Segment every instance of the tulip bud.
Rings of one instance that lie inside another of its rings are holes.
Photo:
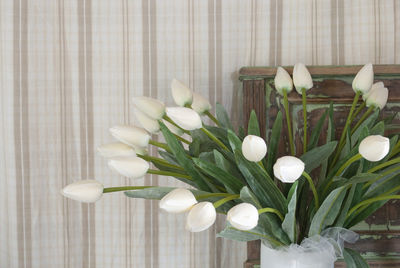
[[[177,105],[183,107],[186,105],[191,105],[193,100],[193,95],[191,90],[184,84],[180,81],[176,79],[173,79],[171,84],[172,94],[174,100]]]
[[[366,106],[369,107],[372,105],[373,106],[377,108],[382,109],[384,108],[387,102],[388,98],[388,89],[385,87],[381,87],[383,88],[375,88],[368,92],[368,96],[366,100]]]
[[[362,140],[359,146],[359,152],[362,156],[364,158],[369,161],[374,162],[382,160],[389,152],[390,146],[390,142],[388,138],[380,135],[370,135]]]
[[[134,149],[137,155],[147,155],[148,153],[147,147],[140,147],[134,146]]]
[[[188,130],[193,130],[197,129],[202,128],[202,122],[200,117],[198,113],[197,114],[194,110],[184,107],[167,107],[166,110],[167,116],[171,118],[173,122],[174,122],[180,127],[183,129]]]
[[[95,180],[82,180],[73,183],[66,186],[62,189],[61,194],[66,197],[74,200],[87,203],[91,203],[95,202],[101,198],[103,193],[103,184]]]
[[[284,156],[282,157],[277,159],[276,163],[274,164],[273,169],[275,177],[285,183],[291,183],[295,182],[298,178],[300,178],[304,170],[305,166],[305,164],[298,158],[291,156]]]
[[[132,126],[122,125],[118,126],[115,126],[111,128],[110,127],[110,132],[113,137],[122,142],[128,145],[140,147],[145,147],[149,144],[150,136],[144,129]]]
[[[142,127],[147,131],[153,134],[159,132],[160,128],[158,121],[153,119],[149,117],[145,114],[140,111],[139,109],[135,108],[134,109],[134,113],[136,118],[139,122]]]
[[[166,212],[175,213],[181,213],[186,211],[193,207],[197,202],[196,198],[195,197],[192,192],[186,189],[180,188],[178,188],[170,192],[161,199],[159,204],[160,208],[166,211]]]
[[[371,63],[364,65],[361,69],[357,74],[352,83],[352,87],[355,92],[361,92],[361,94],[364,94],[368,92],[371,88],[373,81],[374,74],[373,71],[373,67]]]
[[[140,178],[144,176],[147,172],[149,168],[149,163],[142,159],[143,158],[135,157],[114,157],[109,160],[108,164],[110,168],[116,171],[122,175],[131,178]]]
[[[293,83],[291,78],[287,71],[283,68],[282,67],[278,67],[276,75],[274,80],[274,84],[277,91],[282,96],[284,91],[288,93],[289,93],[292,91],[293,87]]]
[[[313,82],[310,74],[308,70],[304,64],[302,63],[298,63],[294,65],[293,74],[293,82],[297,92],[302,95],[302,88],[304,88],[307,90],[313,87]]]
[[[207,229],[212,225],[213,225],[216,219],[216,212],[215,208],[211,202],[200,202],[192,207],[187,217],[186,225],[186,229],[191,232],[199,232],[203,231]]]
[[[135,150],[131,147],[123,143],[117,142],[115,143],[110,143],[102,145],[97,148],[97,150],[101,156],[106,158],[110,158],[118,156],[136,156]]]
[[[250,230],[257,226],[258,223],[259,215],[258,211],[256,207],[249,203],[242,203],[233,207],[228,211],[227,215],[227,219],[231,225],[237,229],[242,230]]]
[[[184,134],[183,130],[179,128],[167,121],[163,119],[162,121],[170,131],[174,134],[178,136],[182,136]]]
[[[198,113],[201,114],[203,114],[211,109],[212,106],[211,105],[209,101],[201,95],[195,92],[193,92],[193,101],[191,105],[192,109]]]
[[[136,107],[138,109],[146,115],[151,118],[157,120],[161,119],[165,114],[165,105],[161,102],[159,100],[143,96],[139,97],[137,97],[133,98],[133,103]]]
[[[363,102],[364,100],[365,102],[367,98],[372,91],[382,88],[384,88],[384,85],[382,81],[378,82],[377,82],[372,85],[370,90],[366,93],[362,95]]]
[[[249,135],[244,138],[242,145],[242,152],[245,158],[250,161],[254,162],[258,162],[262,160],[265,156],[267,152],[267,146],[264,140],[260,137],[253,135]]]

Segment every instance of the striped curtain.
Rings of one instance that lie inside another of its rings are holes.
[[[184,230],[185,215],[170,215],[160,212],[156,201],[132,200],[119,193],[107,194],[94,205],[83,204],[65,199],[58,193],[63,186],[78,180],[95,178],[107,186],[128,185],[180,185],[171,178],[152,176],[137,180],[130,180],[119,176],[108,169],[105,161],[94,152],[98,145],[112,141],[107,128],[117,124],[136,124],[132,109],[132,97],[142,95],[158,98],[172,105],[169,82],[175,77],[187,83],[192,89],[210,99],[211,103],[220,102],[227,108],[236,125],[240,125],[240,85],[237,75],[239,67],[247,65],[291,65],[299,61],[309,65],[334,65],[374,63],[379,64],[400,63],[400,0],[273,0],[269,1],[213,0],[121,0],[117,1],[99,0],[1,0],[0,8],[0,267],[68,267],[72,268],[129,267],[161,268],[176,267],[241,267],[246,258],[246,244],[215,238],[216,233],[223,228],[225,221],[222,216],[210,230],[197,234],[192,234]]]

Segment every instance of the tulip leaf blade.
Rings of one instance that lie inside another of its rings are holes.
[[[275,246],[279,246],[284,245],[279,241],[277,240],[269,234],[260,232],[257,228],[257,227],[251,230],[247,231],[243,230],[239,230],[235,228],[228,223],[227,224],[224,230],[217,234],[217,237],[219,237],[238,241],[245,242],[257,240],[262,239],[262,240],[266,240],[271,244]]]
[[[320,146],[315,148],[307,152],[300,157],[300,158],[305,164],[305,169],[307,173],[309,173],[316,168],[321,165],[324,161],[328,159],[334,151],[336,147],[337,143],[337,141],[332,141]]]
[[[242,142],[239,138],[232,130],[228,130],[228,138],[230,146],[232,150],[233,151],[237,150],[241,150]]]
[[[216,103],[216,116],[221,125],[226,128],[229,129],[233,130],[233,127],[229,118],[228,114],[225,109],[220,103]]]
[[[322,116],[321,116],[316,125],[313,129],[307,149],[307,151],[309,151],[317,146],[320,136],[323,124],[324,124],[329,111],[327,108]]]
[[[239,193],[241,189],[244,185],[240,180],[224,170],[216,165],[208,161],[205,161],[201,159],[197,158],[192,158],[193,162],[204,172],[218,181],[223,184],[230,193],[235,194]]]
[[[252,110],[250,114],[250,115],[248,123],[248,129],[247,134],[250,135],[260,136],[260,131],[258,119],[256,114],[255,110]]]
[[[212,187],[200,173],[196,169],[193,162],[189,159],[182,145],[172,133],[165,125],[163,122],[159,122],[161,130],[165,139],[177,161],[193,179],[197,185],[200,190],[210,191]]]
[[[275,164],[279,144],[281,135],[282,125],[282,115],[281,111],[279,111],[276,117],[271,131],[270,140],[268,146],[268,156],[266,160],[266,167],[267,173],[272,175],[272,170],[274,162]]]
[[[367,262],[364,259],[358,252],[353,250],[349,248],[344,248],[343,252],[343,256],[345,261],[348,268],[369,268],[369,266]]]
[[[378,110],[373,113],[366,119],[365,118],[364,122],[360,124],[360,125],[354,132],[351,136],[351,144],[355,144],[360,140],[360,135],[365,127],[369,129],[370,129],[377,118],[379,114],[379,112]]]
[[[292,193],[290,200],[288,204],[288,211],[286,215],[282,224],[282,229],[285,231],[292,243],[296,243],[296,217],[297,197],[297,191],[298,181],[296,181],[294,185],[295,185],[294,191]]]
[[[233,155],[231,152],[232,156],[227,157],[225,158],[222,154],[222,153],[217,150],[215,150],[213,151],[214,155],[215,164],[242,181],[244,183],[245,181],[242,175],[236,165],[235,160]]]
[[[339,227],[343,227],[343,226],[345,223],[346,217],[352,203],[353,203],[353,199],[357,184],[353,184],[351,187],[349,192],[346,197],[346,200],[343,207],[340,212],[336,222],[335,225],[335,226]]]
[[[315,214],[311,222],[311,223],[308,235],[309,237],[320,234],[324,228],[333,224],[340,210],[343,201],[347,191],[348,187],[342,186],[332,191],[323,202]]]

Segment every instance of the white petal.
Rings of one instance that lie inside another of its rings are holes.
[[[383,109],[385,106],[387,102],[388,98],[388,89],[384,87],[380,88],[371,89],[366,100],[366,106],[369,107],[372,105],[378,108]]]
[[[258,162],[262,160],[265,156],[267,152],[267,146],[264,140],[260,137],[253,135],[249,135],[244,138],[242,145],[242,152],[245,158],[250,161],[254,162]]]
[[[283,68],[278,66],[277,71],[274,81],[274,84],[276,89],[280,95],[283,95],[284,90],[285,91],[288,93],[292,91],[293,87],[293,82],[290,76],[287,71]]]
[[[131,147],[123,143],[117,142],[113,143],[110,143],[102,145],[97,148],[97,150],[102,157],[109,158],[119,156],[136,156],[135,150]]]
[[[161,119],[164,116],[165,112],[165,105],[161,102],[159,100],[143,96],[139,97],[137,97],[133,98],[133,103],[136,107],[138,109],[145,114],[151,118],[157,120]]]
[[[369,64],[364,65],[357,74],[352,83],[352,87],[355,92],[359,91],[363,94],[367,93],[371,88],[373,81],[374,75],[373,71],[373,67],[371,63],[367,63]]]
[[[228,211],[227,215],[227,219],[233,227],[234,227],[240,230],[250,230],[257,226],[258,222],[259,216],[257,208],[252,205],[253,204],[246,203],[242,203],[233,207]]]
[[[288,183],[292,183],[301,177],[305,167],[304,162],[303,162],[298,158],[291,156],[285,156],[278,159],[277,160],[274,166],[274,175],[283,182]]]
[[[153,119],[149,117],[138,109],[136,108],[133,109],[135,117],[139,122],[142,127],[147,131],[153,134],[159,132],[160,128],[158,121]]]
[[[377,82],[372,85],[370,90],[366,93],[362,95],[363,100],[365,101],[367,99],[371,92],[373,92],[375,90],[382,88],[384,88],[384,84],[381,80],[380,82]]]
[[[374,162],[382,160],[389,152],[390,146],[390,140],[386,137],[384,137],[380,135],[370,135],[362,140],[359,146],[359,152],[362,156],[364,158],[369,161]]]
[[[144,129],[132,126],[120,125],[119,126],[115,126],[111,128],[110,127],[110,132],[113,137],[122,142],[128,145],[140,147],[145,147],[149,144],[150,136]]]
[[[209,101],[201,95],[195,92],[193,92],[193,101],[191,105],[192,109],[197,112],[197,113],[202,114],[210,110],[212,106],[211,105]]]
[[[140,178],[144,176],[147,172],[149,168],[149,163],[144,160],[138,157],[114,157],[116,158],[111,158],[108,163],[109,167],[124,176],[131,178]]]
[[[197,202],[196,198],[195,197],[192,192],[186,189],[180,188],[179,188],[170,192],[161,199],[159,204],[160,208],[168,212],[173,213],[181,213],[186,211],[193,207]]]
[[[178,106],[183,106],[192,104],[193,96],[192,91],[184,84],[180,81],[176,79],[173,79],[171,83],[172,95],[175,102]]]
[[[186,229],[191,232],[199,232],[203,231],[207,229],[214,224],[214,223],[216,219],[216,211],[212,203],[210,202],[201,202],[192,207],[187,217],[186,225]]]
[[[163,119],[162,121],[171,132],[176,135],[181,136],[184,134],[183,130],[179,128],[167,121]]]
[[[81,180],[68,185],[63,188],[61,192],[65,197],[70,198],[74,200],[82,202],[89,203],[95,202],[100,199],[103,193],[103,188],[104,190],[103,184],[95,180]]]
[[[302,63],[298,63],[294,66],[293,73],[293,82],[297,92],[302,95],[302,88],[304,88],[307,90],[313,87],[313,83],[312,78],[308,70],[304,64]]]
[[[200,117],[198,113],[191,109],[183,107],[167,107],[166,110],[167,116],[171,118],[177,125],[183,129],[188,130],[193,130],[198,129],[202,127],[202,122]]]

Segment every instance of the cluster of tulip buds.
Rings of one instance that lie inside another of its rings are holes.
[[[150,166],[145,157],[149,144],[160,145],[155,141],[151,141],[151,134],[159,133],[160,127],[159,122],[163,122],[173,134],[179,137],[192,130],[203,128],[201,115],[209,113],[211,106],[207,99],[192,91],[180,81],[174,79],[171,84],[172,90],[172,95],[177,107],[167,107],[158,100],[146,97],[136,97],[133,101],[136,119],[142,127],[124,125],[110,128],[110,134],[119,141],[98,147],[99,154],[107,159],[109,167],[124,176],[131,178],[142,178],[146,173],[150,173]],[[181,213],[188,212],[186,223],[186,229],[192,232],[199,232],[207,229],[214,224],[216,217],[216,203],[205,201],[199,202],[190,190],[182,188],[177,188],[164,196],[159,203],[162,210],[172,213]],[[367,107],[376,107],[382,109],[386,104],[388,92],[381,82],[372,85],[373,79],[372,64],[367,64],[362,68],[353,81],[353,89],[357,92],[361,92],[366,102]],[[311,76],[304,64],[296,64],[292,80],[290,76],[283,68],[279,67],[275,79],[275,86],[279,94],[285,95],[293,89],[293,81],[297,91],[301,94],[313,86]],[[301,159],[292,155],[278,158],[273,167],[274,176],[283,183],[293,183],[303,175],[308,179],[311,187],[313,183],[308,174],[304,172],[305,164]],[[90,203],[95,202],[101,198],[104,187],[100,182],[93,180],[82,180],[63,187],[62,194],[67,197],[78,201]],[[232,207],[227,214],[227,219],[234,228],[241,230],[251,230],[257,226],[260,213],[263,213],[263,209],[258,210],[255,206],[249,203],[241,203]],[[369,161],[381,161],[389,152],[390,144],[388,138],[378,135],[372,135],[363,139],[359,146],[359,156]],[[263,138],[253,135],[248,135],[243,140],[241,150],[244,157],[249,161],[258,163],[266,157],[267,145]]]

